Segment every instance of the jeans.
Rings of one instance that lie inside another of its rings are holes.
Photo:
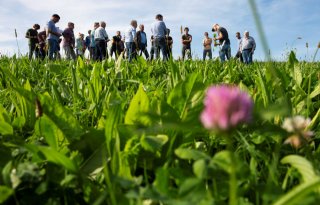
[[[96,60],[102,61],[103,60],[106,58],[106,41],[104,40],[98,40],[94,41],[96,42]]]
[[[219,54],[221,62],[224,62],[225,61],[225,57],[227,57],[228,61],[230,59],[231,55],[231,49],[230,44],[224,44],[219,52]]]
[[[209,59],[212,59],[212,50],[210,49],[206,50],[205,48],[203,51],[203,60],[205,60],[207,55],[209,56]]]
[[[53,59],[57,58],[57,53],[59,52],[58,45],[59,47],[58,43],[59,42],[53,39],[48,39],[48,51],[49,49],[48,54],[49,52],[48,56],[49,54],[49,60],[53,60]]]
[[[136,47],[134,42],[126,42],[126,48],[127,56],[130,63],[134,57],[135,59],[136,57]]]
[[[252,63],[252,55],[253,57],[252,49],[244,49],[242,52],[243,61],[245,64],[249,64]]]
[[[149,54],[146,47],[146,44],[140,43],[139,47],[140,53],[140,55],[141,57],[142,53],[144,53],[146,59],[149,59]]]
[[[182,60],[184,60],[186,54],[187,54],[187,58],[190,59],[191,59],[191,47],[189,46],[183,46],[182,49]]]
[[[163,38],[155,38],[154,45],[155,48],[159,48],[161,49],[159,50],[160,49],[156,49],[154,50],[156,58],[158,59],[160,56],[160,52],[158,52],[161,50],[162,53],[163,59],[165,62],[167,59],[166,44],[164,36]]]

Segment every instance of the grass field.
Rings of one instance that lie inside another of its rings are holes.
[[[72,62],[67,61],[47,62],[30,61],[25,58],[5,57],[0,58],[0,204],[132,204],[206,205],[215,204],[263,205],[316,204],[320,199],[320,149],[319,145],[320,89],[320,63],[297,62],[293,53],[286,62],[256,62],[249,66],[232,60],[223,64],[218,61],[189,61],[147,62],[141,58],[131,65],[121,59],[116,62],[111,60],[100,63],[82,61]],[[234,85],[250,95],[254,104],[252,122],[222,131],[205,129],[199,119],[204,107],[203,102],[208,86],[223,84]],[[301,116],[303,127],[289,120],[296,116]],[[286,120],[294,128],[289,130],[283,125]]]

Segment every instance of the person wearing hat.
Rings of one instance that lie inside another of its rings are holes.
[[[25,37],[29,39],[29,58],[31,61],[33,54],[34,52],[37,59],[39,56],[39,48],[37,46],[38,42],[39,44],[38,37],[38,30],[40,29],[40,25],[39,24],[35,24],[34,23],[33,28],[28,29],[26,33]]]
[[[191,60],[191,49],[192,35],[189,34],[189,28],[187,27],[185,27],[184,30],[185,33],[182,36],[182,59],[184,60],[186,54],[189,60],[190,58]]]
[[[214,41],[218,40],[219,41],[218,45],[220,45],[220,49],[219,54],[221,62],[224,62],[226,57],[229,60],[231,57],[231,52],[230,41],[229,39],[227,30],[223,27],[222,27],[218,24],[214,24],[212,28],[212,29],[213,32],[217,32],[218,36],[213,39]]]

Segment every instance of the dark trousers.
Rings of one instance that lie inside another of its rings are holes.
[[[189,46],[183,46],[182,49],[182,60],[184,60],[186,53],[187,49],[188,50],[187,57],[189,59],[191,59],[191,47]]]
[[[35,45],[37,44],[29,44],[29,59],[31,60],[33,56],[33,53],[35,53],[35,58],[39,58],[39,48]]]
[[[146,44],[140,43],[139,48],[140,52],[139,56],[140,55],[141,57],[142,53],[144,53],[146,59],[149,59],[149,54],[146,47]]]
[[[96,57],[95,59],[100,61],[104,60],[107,56],[105,55],[107,55],[106,48],[106,41],[104,40],[96,40]]]
[[[241,52],[239,51],[238,51],[235,56],[235,58],[240,59],[240,62],[243,62],[243,57]]]

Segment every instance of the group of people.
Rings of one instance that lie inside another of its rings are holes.
[[[38,33],[41,25],[37,24],[27,31],[26,36],[29,40],[29,58],[31,59],[35,53],[36,58],[44,59],[47,55],[50,60],[61,58],[60,53],[60,45],[62,45],[66,58],[75,60],[78,56],[82,57],[88,48],[90,59],[101,61],[114,55],[116,59],[123,54],[127,57],[129,63],[138,56],[143,54],[147,60],[151,60],[160,58],[160,50],[164,61],[172,57],[172,50],[173,40],[170,34],[170,30],[166,27],[161,14],[156,15],[155,20],[151,26],[151,34],[150,43],[151,43],[150,56],[147,49],[148,43],[148,39],[143,24],[139,24],[139,30],[137,31],[138,24],[136,20],[132,20],[122,36],[120,31],[117,31],[115,36],[112,37],[110,50],[107,52],[107,45],[110,40],[106,30],[106,23],[103,21],[94,23],[93,29],[88,31],[88,36],[84,39],[84,34],[79,33],[79,37],[75,38],[74,29],[74,23],[70,22],[64,30],[60,30],[55,24],[60,21],[60,16],[54,13],[48,22],[44,30]],[[208,56],[212,60],[212,45],[220,47],[219,55],[222,62],[231,58],[231,52],[230,41],[227,30],[218,24],[214,24],[212,28],[212,32],[217,32],[213,39],[210,38],[208,32],[204,32],[203,47],[203,61]],[[241,33],[237,32],[236,36],[239,41],[238,50],[236,56],[240,61],[248,64],[252,62],[252,56],[256,47],[255,40],[250,36],[248,31],[246,31],[243,38],[239,37]],[[191,60],[191,49],[192,35],[189,34],[189,27],[181,28],[182,60],[186,57]]]

